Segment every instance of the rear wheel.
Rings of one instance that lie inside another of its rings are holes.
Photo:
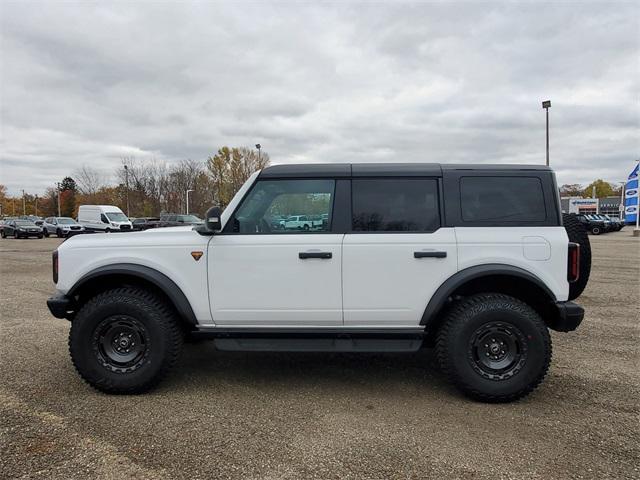
[[[136,288],[119,288],[99,294],[84,305],[73,320],[69,337],[69,347],[73,363],[82,378],[94,388],[109,393],[126,394],[141,393],[154,387],[170,370],[176,362],[183,342],[183,333],[171,308],[160,298],[147,290]]]
[[[602,232],[601,231],[600,227],[594,226],[595,227],[591,227],[591,233],[594,235],[598,235]]]
[[[6,238],[6,234],[4,230],[4,228],[0,233],[1,238],[4,238],[2,239]]]
[[[510,402],[526,396],[538,386],[548,371],[551,358],[551,341],[549,333],[542,319],[530,306],[515,298],[506,295],[486,293],[474,295],[459,301],[453,306],[438,333],[436,343],[437,358],[442,369],[450,381],[467,396],[473,399],[488,402]]]
[[[578,280],[569,284],[569,300],[577,299],[580,296],[586,287],[590,276],[591,264],[591,251],[589,238],[586,230],[582,223],[573,215],[563,214],[563,223],[570,241],[580,244],[580,274]]]

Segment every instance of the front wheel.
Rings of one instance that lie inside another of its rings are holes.
[[[49,233],[47,229],[44,229],[43,233],[45,237],[49,238],[47,237],[49,237]]]
[[[141,393],[154,387],[170,370],[176,362],[183,342],[183,333],[172,310],[163,299],[146,290],[134,287],[113,289],[102,293],[87,302],[73,319],[69,336],[69,347],[73,364],[83,379],[93,387],[106,393],[127,394]]]
[[[473,399],[493,403],[514,401],[527,395],[539,385],[547,373],[551,359],[551,339],[547,328],[537,312],[524,302],[507,295],[488,293],[474,295],[459,301],[452,307],[438,333],[436,343],[437,358],[442,369],[450,381],[467,396]]]
[[[594,235],[599,235],[601,233],[601,229],[598,227],[592,227],[591,229],[591,233]]]

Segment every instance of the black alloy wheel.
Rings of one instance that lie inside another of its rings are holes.
[[[100,364],[106,369],[115,373],[125,373],[134,371],[143,365],[148,355],[150,340],[149,334],[143,323],[128,315],[115,315],[106,318],[99,323],[95,329],[92,339],[92,348]]]
[[[526,339],[520,330],[515,326],[505,322],[495,321],[486,324],[477,329],[472,336],[469,342],[468,358],[475,371],[484,378],[501,381],[509,378],[518,373],[527,360],[527,344]]]

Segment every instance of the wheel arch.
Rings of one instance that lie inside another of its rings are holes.
[[[503,264],[485,264],[467,268],[458,272],[442,283],[431,298],[421,318],[420,325],[424,325],[426,331],[433,332],[438,328],[442,320],[444,312],[455,298],[468,296],[478,293],[502,293],[510,295],[523,301],[528,304],[538,312],[546,322],[550,322],[554,315],[555,294],[548,288],[540,278],[521,268]]]
[[[172,304],[181,320],[189,325],[196,326],[198,323],[190,303],[181,289],[169,277],[154,269],[146,266],[135,264],[121,263],[99,267],[82,276],[69,290],[66,295],[81,304],[88,298],[95,294],[113,287],[125,285],[132,285],[150,288],[160,294]]]

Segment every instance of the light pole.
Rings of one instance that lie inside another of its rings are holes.
[[[130,215],[129,208],[129,194],[128,173],[128,166],[124,165],[125,174],[125,178],[126,198],[126,203],[127,217],[131,216]]]
[[[551,106],[551,102],[552,101],[548,100],[542,102],[542,106],[546,111],[546,165],[549,166],[549,109]]]
[[[189,193],[195,191],[191,189],[187,189],[186,192],[186,213],[188,216],[189,212]]]
[[[257,148],[258,152],[258,160],[260,163],[261,157],[261,143],[260,145],[259,143],[254,146]]]
[[[58,213],[58,217],[62,216],[61,215],[60,195],[60,184],[58,181],[57,186],[57,199]]]
[[[23,215],[26,215],[26,206],[25,195],[25,191],[26,190],[22,189],[23,208]]]

